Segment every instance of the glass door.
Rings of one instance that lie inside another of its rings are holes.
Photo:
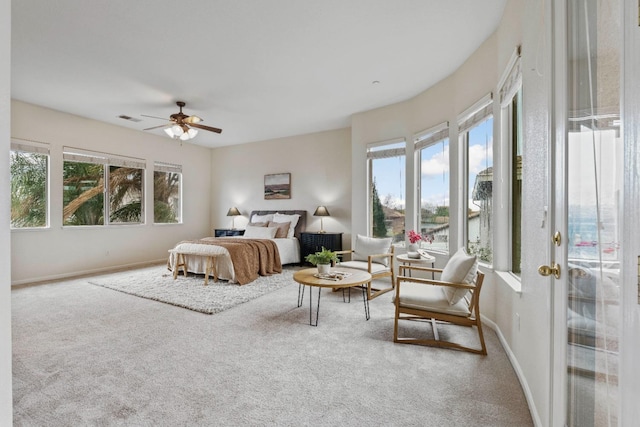
[[[554,307],[562,307],[565,313],[554,325],[555,349],[554,381],[562,391],[563,399],[552,403],[556,421],[563,417],[567,426],[617,426],[619,414],[618,377],[621,296],[619,279],[621,255],[620,236],[623,157],[620,115],[620,81],[621,17],[619,0],[567,0],[564,4],[566,16],[566,76],[557,76],[565,81],[557,87],[566,87],[566,100],[555,105],[564,105],[560,127],[566,129],[563,136],[558,135],[554,185],[556,225],[558,232],[555,249],[558,266],[559,279],[555,281],[563,292],[555,293]]]

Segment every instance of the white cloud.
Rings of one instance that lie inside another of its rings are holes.
[[[468,158],[469,166],[469,174],[474,175],[487,168],[487,165],[492,167],[493,163],[493,157],[492,140],[487,143],[486,151],[484,144],[478,144],[469,146]]]
[[[421,172],[423,176],[427,177],[442,176],[443,173],[448,173],[450,169],[449,156],[449,146],[447,145],[443,151],[436,153],[430,158],[423,160],[421,164]]]
[[[428,206],[449,206],[450,201],[447,193],[440,193],[438,194],[430,194],[426,195],[426,198],[422,198],[421,202],[423,207]]]

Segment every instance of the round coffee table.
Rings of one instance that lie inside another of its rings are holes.
[[[317,268],[307,268],[309,269],[300,270],[294,273],[293,278],[299,284],[298,303],[298,307],[301,307],[304,296],[304,286],[318,287],[318,293],[315,324],[312,321],[313,304],[312,301],[312,291],[309,292],[309,324],[317,327],[320,303],[320,292],[322,288],[329,288],[333,290],[345,289],[365,284],[372,280],[372,276],[368,272],[349,268],[335,268],[331,269],[331,273],[344,273],[344,277],[335,280],[316,277],[318,273]],[[369,320],[370,316],[368,300],[366,296],[366,288],[362,286],[366,320]]]

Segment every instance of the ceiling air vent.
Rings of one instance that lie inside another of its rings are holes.
[[[135,122],[140,122],[143,120],[135,118],[134,118],[130,116],[124,115],[119,115],[118,118],[119,118],[130,121]]]

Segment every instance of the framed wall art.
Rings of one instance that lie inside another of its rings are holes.
[[[280,173],[278,174],[268,174],[264,176],[264,200],[285,199],[291,199],[291,173]]]

